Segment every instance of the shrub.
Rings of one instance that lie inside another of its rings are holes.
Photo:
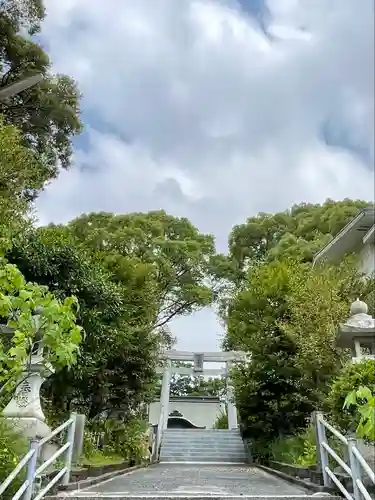
[[[309,428],[303,433],[288,437],[276,439],[272,444],[271,449],[271,457],[273,460],[288,464],[305,466],[306,467],[311,466],[316,464],[317,457],[316,456],[316,445],[315,432],[313,428]]]
[[[292,436],[275,440],[271,446],[271,459],[280,462],[303,467],[310,467],[318,465],[317,462],[316,436],[314,427],[310,426],[307,430],[302,433]],[[343,448],[341,443],[333,436],[327,436],[328,441],[330,446],[339,456],[343,456]],[[333,468],[338,464],[330,457],[330,464]]]
[[[370,388],[370,390],[375,391],[375,360],[366,360],[356,364],[348,363],[342,370],[338,377],[334,380],[326,402],[327,409],[331,422],[339,427],[343,433],[354,433],[359,425],[360,419],[360,415],[354,405],[344,407],[345,400],[349,393],[356,391],[362,386]]]
[[[93,422],[89,422],[85,430],[85,434],[83,456],[83,463],[102,463],[117,462],[121,461],[133,464],[142,462],[147,455],[148,439],[146,440],[147,423],[142,420],[135,418],[126,422],[118,419],[97,420]]]
[[[15,430],[13,426],[8,423],[5,419],[0,418],[0,485],[5,479],[11,473],[18,463],[28,451],[28,443],[26,439]],[[25,478],[25,469],[17,477],[2,496],[2,500],[5,500],[12,497],[14,493],[19,487]]]
[[[218,416],[214,424],[213,428],[216,429],[228,429],[228,416],[227,412],[222,410]]]
[[[364,438],[371,441],[375,441],[375,392],[374,388],[365,387],[361,386],[358,390],[354,390],[350,393],[348,395],[345,401],[344,408],[348,408],[352,406],[356,407],[357,413],[357,418],[360,420],[356,431],[359,438]]]
[[[132,464],[142,462],[147,452],[147,446],[145,438],[145,434],[147,427],[146,423],[144,421],[136,419],[125,422],[119,421],[112,419],[114,420],[107,420],[105,426],[105,448],[109,451],[123,457],[127,461]]]

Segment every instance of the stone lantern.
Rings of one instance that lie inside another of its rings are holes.
[[[340,325],[336,342],[339,347],[348,348],[352,350],[352,363],[358,363],[368,359],[375,360],[375,320],[372,316],[368,314],[368,305],[358,299],[351,304],[350,311],[351,315],[345,323]],[[375,449],[372,443],[367,445],[363,439],[358,439],[357,445],[362,455],[369,464],[375,464]],[[363,348],[367,348],[370,354],[363,354]]]
[[[357,363],[365,359],[371,359],[375,360],[375,320],[372,316],[368,314],[368,308],[366,303],[358,299],[351,304],[350,311],[351,315],[345,323],[340,325],[336,341],[338,347],[349,348],[352,350],[352,362]],[[370,354],[363,354],[363,349],[365,346],[370,352]]]
[[[50,434],[51,430],[45,422],[45,416],[41,407],[40,390],[43,383],[54,371],[52,367],[47,364],[44,358],[44,347],[41,340],[42,336],[40,330],[36,336],[35,342],[32,348],[27,361],[24,366],[24,370],[19,379],[19,383],[10,401],[3,411],[2,416],[12,421],[28,439],[40,439]],[[0,336],[6,340],[12,337],[14,329],[4,325],[0,325]],[[37,315],[42,314],[42,310],[36,311]]]

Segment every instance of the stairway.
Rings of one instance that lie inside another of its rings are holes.
[[[246,463],[246,457],[242,439],[238,430],[218,430],[214,429],[210,430],[202,429],[166,429],[164,434],[161,446],[160,458],[160,462],[185,462],[195,463],[199,462],[210,463]]]

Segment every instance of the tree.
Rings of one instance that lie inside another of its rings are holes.
[[[203,376],[195,375],[185,375],[173,374],[171,378],[170,389],[170,396],[215,396],[224,399],[226,384],[225,379],[213,377],[204,378]],[[181,362],[176,365],[190,367],[193,366],[189,363]]]
[[[297,432],[305,426],[312,411],[322,408],[331,381],[347,358],[347,353],[334,345],[337,324],[348,316],[350,300],[366,286],[359,281],[355,269],[346,262],[341,266],[312,269],[310,265],[294,261],[271,261],[252,266],[242,287],[232,299],[226,320],[228,329],[224,346],[229,349],[241,349],[251,354],[251,362],[235,370],[234,381],[237,403],[241,418],[250,436],[268,445],[275,438]]]
[[[79,103],[80,95],[74,81],[66,75],[54,75],[50,70],[51,64],[48,56],[39,45],[29,37],[38,31],[45,14],[42,0],[0,0],[0,78],[5,83],[10,83],[26,76],[39,73],[45,77],[41,83],[10,98],[5,102],[0,103],[0,111],[6,124],[13,124],[21,130],[24,145],[43,159],[39,164],[39,177],[44,183],[57,176],[60,164],[64,169],[70,166],[72,153],[71,137],[79,133],[82,127],[79,117]],[[35,197],[40,186],[30,185],[27,190],[28,194]]]
[[[144,266],[151,271],[154,282],[154,300],[158,305],[154,328],[160,328],[167,324],[175,317],[192,313],[196,309],[209,305],[217,294],[226,263],[225,257],[215,254],[214,240],[212,236],[199,233],[198,229],[193,226],[188,219],[171,216],[162,211],[145,213],[136,213],[121,215],[116,215],[109,213],[94,213],[82,216],[69,223],[69,229],[82,248],[96,255],[96,259],[102,262],[118,282],[126,283],[128,279],[126,263],[130,260],[135,264]]]
[[[310,394],[301,386],[302,374],[296,363],[297,349],[292,339],[288,337],[280,327],[279,321],[287,320],[289,313],[286,297],[289,291],[288,270],[284,265],[276,263],[260,265],[248,273],[248,282],[233,298],[227,321],[228,329],[225,342],[227,348],[243,350],[251,355],[251,361],[236,368],[233,373],[233,380],[237,404],[242,422],[246,429],[247,435],[265,447],[275,438],[303,428],[313,408],[314,394]]]
[[[40,172],[44,170],[43,160],[22,144],[22,138],[20,133],[13,125],[5,125],[0,115],[0,162],[1,166],[0,173],[0,226],[7,227],[20,223],[22,216],[26,214],[29,208],[28,197],[29,190],[37,190],[41,188],[43,184],[43,178]]]
[[[236,262],[242,271],[257,262],[267,260],[291,258],[298,259],[304,262],[311,262],[314,254],[342,229],[360,210],[373,204],[364,201],[346,199],[338,202],[328,199],[323,205],[303,203],[294,206],[290,209],[276,214],[260,213],[256,216],[248,218],[245,224],[234,226],[229,238],[230,257]]]
[[[76,245],[65,228],[50,227],[30,230],[15,240],[13,248],[8,252],[8,259],[19,267],[27,278],[49,287],[61,299],[72,294],[78,298],[80,305],[78,321],[85,331],[85,337],[76,366],[53,375],[43,386],[45,396],[53,401],[54,408],[63,413],[76,406],[91,417],[123,407],[129,413],[147,398],[152,397],[156,381],[155,372],[159,351],[165,340],[159,333],[152,330],[157,312],[154,302],[154,284],[148,267],[141,263],[136,263],[131,259],[122,259],[123,272],[126,277],[123,282],[118,282],[100,261],[94,261],[88,253]]]

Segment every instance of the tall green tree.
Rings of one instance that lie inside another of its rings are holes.
[[[0,225],[4,231],[6,227],[15,229],[15,225],[20,226],[23,216],[28,212],[29,206],[29,198],[28,194],[30,190],[37,190],[41,188],[43,184],[43,177],[41,173],[44,169],[44,163],[42,158],[36,155],[23,144],[21,133],[17,128],[11,125],[6,125],[0,115],[0,163],[1,167],[0,172]]]
[[[309,393],[301,386],[302,372],[296,363],[297,353],[296,343],[281,328],[281,324],[289,318],[290,313],[286,299],[289,289],[289,275],[286,266],[276,263],[259,265],[248,274],[248,280],[242,289],[233,298],[227,320],[228,328],[225,345],[228,349],[240,349],[250,354],[252,360],[234,370],[233,378],[237,404],[242,422],[246,429],[248,436],[256,440],[258,445],[265,446],[275,438],[303,428],[314,406],[314,394]]]
[[[354,267],[346,262],[342,266],[313,269],[309,264],[289,260],[283,261],[270,260],[251,267],[242,286],[230,301],[226,319],[227,329],[225,347],[229,349],[240,349],[250,354],[251,361],[235,371],[234,378],[237,403],[242,421],[249,435],[264,445],[269,445],[274,438],[297,432],[305,426],[312,411],[322,408],[332,378],[336,375],[347,358],[347,353],[335,346],[335,334],[339,323],[347,318],[351,300],[366,288],[366,284],[360,281]]]
[[[91,418],[105,412],[110,412],[121,407],[130,412],[137,409],[142,402],[152,395],[156,382],[155,371],[159,351],[165,339],[152,329],[157,312],[154,300],[154,283],[147,265],[123,259],[122,266],[127,279],[119,283],[105,267],[76,245],[63,228],[47,228],[31,229],[15,240],[13,247],[8,253],[9,260],[17,265],[27,279],[48,286],[57,297],[62,298],[74,294],[78,299],[80,306],[78,321],[83,328],[85,336],[76,365],[69,370],[64,370],[52,376],[44,385],[44,395],[52,402],[55,409],[62,412],[77,407]]]
[[[80,246],[96,256],[94,257],[104,264],[116,281],[126,283],[128,279],[126,263],[131,259],[135,264],[146,266],[151,272],[154,282],[154,301],[159,305],[154,327],[159,328],[169,323],[173,318],[191,313],[200,308],[211,304],[220,288],[227,260],[215,252],[214,238],[210,235],[201,234],[188,219],[171,216],[161,210],[152,212],[117,215],[109,213],[94,213],[82,216],[69,223],[69,229]]]
[[[45,77],[42,82],[0,103],[0,111],[6,124],[12,124],[21,130],[24,145],[44,159],[39,166],[39,176],[46,182],[57,176],[60,164],[64,169],[70,166],[72,153],[71,138],[82,130],[79,114],[79,105],[80,95],[75,82],[67,75],[55,75],[51,70],[51,62],[42,47],[33,40],[32,35],[38,32],[45,14],[42,0],[0,0],[0,81],[4,85],[33,74],[41,74]],[[39,188],[32,185],[27,187],[29,195],[36,196]]]
[[[171,378],[170,389],[170,396],[215,396],[223,399],[225,395],[226,383],[225,379],[218,377],[210,377],[206,378],[198,375],[185,375],[173,374]],[[188,363],[179,363],[178,366],[182,366],[191,367],[192,365]]]
[[[283,212],[273,214],[267,213],[261,213],[247,219],[246,223],[234,226],[229,238],[230,256],[238,265],[242,271],[256,262],[267,260],[291,258],[298,259],[304,262],[311,262],[315,253],[331,239],[362,209],[373,204],[364,201],[346,199],[342,201],[327,200],[323,205],[304,203],[298,204]]]

